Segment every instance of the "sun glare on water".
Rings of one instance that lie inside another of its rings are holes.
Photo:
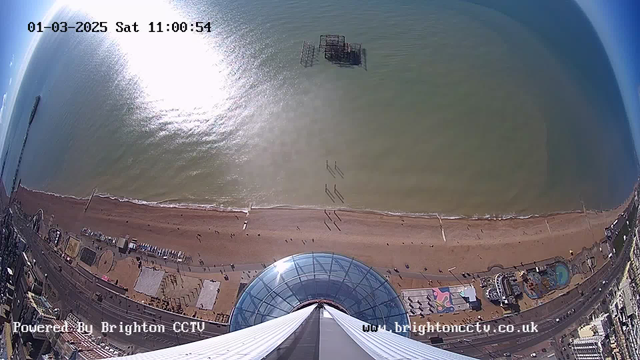
[[[219,50],[215,48],[214,34],[192,32],[191,27],[185,32],[177,32],[167,31],[167,24],[184,22],[190,24],[196,21],[208,21],[204,19],[188,19],[164,0],[110,1],[65,0],[62,5],[87,14],[91,21],[106,21],[109,27],[108,34],[123,55],[130,75],[138,80],[148,101],[161,110],[192,110],[203,106],[215,108],[224,104],[227,95],[226,90],[227,69]],[[139,33],[117,32],[117,22],[129,25],[137,23]],[[157,31],[157,23],[161,22],[163,32],[150,32],[151,21]]]

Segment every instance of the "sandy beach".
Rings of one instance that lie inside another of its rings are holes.
[[[183,251],[192,256],[194,264],[201,260],[207,265],[228,264],[269,263],[292,254],[314,251],[334,252],[353,257],[371,266],[405,268],[407,264],[411,270],[437,273],[456,265],[457,271],[474,272],[483,271],[494,265],[511,266],[561,256],[569,259],[571,250],[577,253],[584,247],[589,247],[603,237],[603,229],[614,221],[625,205],[613,210],[602,212],[570,213],[523,219],[491,220],[487,219],[447,219],[394,216],[369,213],[315,209],[253,209],[248,212],[232,211],[152,206],[95,196],[85,214],[87,200],[52,195],[20,188],[16,197],[25,212],[32,214],[39,209],[44,210],[44,224],[61,227],[64,231],[79,233],[84,226],[111,236],[129,236],[156,246]],[[242,231],[245,220],[248,228]]]

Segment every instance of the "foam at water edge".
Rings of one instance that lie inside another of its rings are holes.
[[[416,213],[393,211],[385,211],[369,209],[362,209],[343,207],[322,207],[310,205],[290,205],[286,204],[268,205],[256,205],[252,202],[247,208],[242,208],[226,207],[213,204],[205,204],[183,203],[170,199],[158,201],[148,201],[118,196],[106,193],[95,193],[98,197],[141,205],[159,207],[209,210],[247,213],[251,210],[262,209],[285,209],[346,211],[350,212],[368,214],[375,214],[389,216],[398,216],[414,218],[435,218],[439,217],[448,220],[462,219],[477,220],[497,220],[520,219],[527,219],[574,213],[581,213],[582,210],[561,211],[542,214],[530,214],[526,215],[508,214],[491,214],[467,216],[459,215],[444,215],[436,213]],[[22,185],[21,187],[33,192],[45,194],[63,198],[72,198],[78,200],[88,200],[89,196],[84,197],[80,197],[69,195],[65,195],[39,190],[31,189]],[[609,210],[597,210],[600,212]]]

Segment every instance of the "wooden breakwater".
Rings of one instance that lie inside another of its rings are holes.
[[[91,202],[97,191],[97,188],[94,188],[90,196],[84,209],[84,213],[86,213],[89,207]]]

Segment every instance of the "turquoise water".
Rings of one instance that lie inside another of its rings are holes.
[[[311,206],[339,206],[387,211],[465,215],[542,213],[587,208],[610,208],[621,202],[630,192],[637,171],[624,108],[609,63],[587,19],[573,3],[488,1],[481,5],[466,1],[331,1],[322,3],[268,0],[264,1],[190,1],[131,10],[127,17],[146,28],[141,34],[44,34],[35,51],[21,87],[12,118],[10,151],[3,182],[10,185],[34,95],[43,95],[19,172],[23,184],[33,189],[86,197],[95,186],[103,193],[149,201],[210,204],[229,207],[288,205]],[[367,68],[341,68],[322,60],[308,69],[299,65],[300,46],[304,40],[317,43],[320,33],[338,33],[367,49]],[[212,21],[212,34],[150,34],[145,31],[149,21],[179,21]],[[62,9],[55,19],[117,21],[124,15],[101,11]],[[346,200],[334,204],[324,192],[325,183],[331,190],[334,184]],[[346,176],[334,178],[325,168],[326,161],[336,161]]]
[[[561,288],[567,285],[570,281],[571,277],[570,272],[568,266],[562,263],[558,263],[554,268],[555,275],[556,279],[556,283],[559,288]]]

